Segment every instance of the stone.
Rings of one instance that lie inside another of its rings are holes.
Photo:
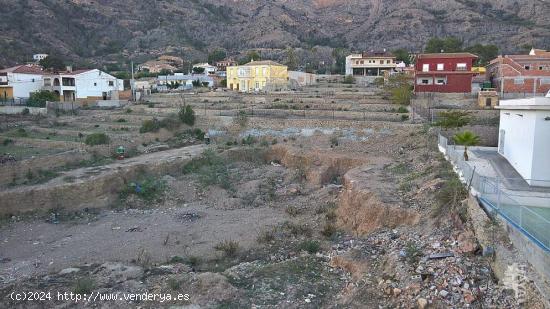
[[[66,268],[62,270],[58,273],[61,275],[73,273],[79,272],[81,270],[78,268]]]
[[[428,301],[427,300],[423,298],[419,298],[417,301],[418,307],[420,309],[425,309],[427,307],[428,303]]]
[[[394,288],[393,291],[393,295],[398,296],[401,294],[402,290],[398,288]]]
[[[464,295],[464,301],[469,304],[470,304],[476,300],[475,295],[474,297],[471,293],[467,293],[465,294]]]
[[[446,297],[449,293],[449,292],[445,290],[441,290],[439,293],[440,296],[442,297]]]

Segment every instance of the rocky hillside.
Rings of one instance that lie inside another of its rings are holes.
[[[454,35],[463,39],[466,43],[495,43],[504,51],[517,51],[524,45],[535,45],[541,48],[550,48],[550,5],[545,0],[453,0],[445,1],[423,0],[169,0],[17,0],[0,0],[0,65],[8,65],[26,60],[35,52],[55,52],[79,61],[103,62],[107,60],[118,61],[129,57],[138,60],[151,58],[155,55],[166,52],[183,56],[188,60],[204,57],[204,51],[217,47],[233,51],[255,48],[309,47],[313,46],[344,47],[357,50],[364,49],[405,47],[414,50],[420,50],[429,37]]]

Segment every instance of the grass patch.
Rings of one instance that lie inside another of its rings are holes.
[[[91,146],[106,144],[109,144],[110,140],[108,136],[104,133],[93,133],[89,135],[88,135],[85,140],[85,144]]]
[[[226,161],[212,150],[208,149],[203,152],[200,157],[192,159],[192,160],[183,166],[183,174],[188,174],[193,173],[198,175],[200,183],[205,186],[218,185],[227,190],[233,190],[233,186]]]
[[[303,241],[299,246],[300,249],[305,251],[309,253],[310,254],[314,254],[320,251],[320,244],[318,241],[310,240],[305,240],[307,241]]]
[[[306,224],[302,224],[296,223],[289,221],[285,221],[282,226],[284,230],[288,232],[293,236],[297,237],[298,236],[305,236],[310,237],[312,234],[312,229],[308,226]]]
[[[121,199],[126,199],[131,195],[135,195],[142,199],[146,201],[151,201],[159,199],[164,193],[166,189],[166,182],[160,178],[150,177],[143,177],[136,181],[130,183],[120,194]]]
[[[258,234],[257,241],[259,243],[269,243],[275,240],[275,232],[272,230],[265,230],[263,231],[262,231]]]
[[[297,216],[302,212],[298,207],[291,205],[285,209],[285,212],[292,217],[296,217]]]

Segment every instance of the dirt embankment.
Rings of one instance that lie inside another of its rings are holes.
[[[386,188],[381,187],[375,176],[371,177],[366,177],[365,173],[368,172],[368,167],[361,167],[348,171],[344,176],[344,189],[341,195],[338,210],[337,208],[338,221],[341,227],[352,231],[357,235],[363,235],[382,227],[394,228],[402,224],[412,225],[418,223],[420,216],[416,211],[403,208],[396,203],[389,201],[382,201],[381,197],[387,189],[391,191],[392,187]]]
[[[334,153],[323,153],[319,151],[306,152],[280,145],[273,147],[267,155],[267,160],[279,162],[288,168],[295,168],[304,173],[307,182],[313,185],[322,185],[332,183],[343,183],[343,189],[337,211],[338,222],[341,227],[358,235],[364,235],[382,227],[394,228],[402,224],[413,225],[419,222],[420,216],[418,212],[400,207],[396,199],[387,198],[395,188],[384,181],[373,171],[378,167],[370,161],[381,161],[358,156]]]

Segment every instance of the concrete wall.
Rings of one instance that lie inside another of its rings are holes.
[[[123,91],[124,89],[123,82],[108,74],[104,72],[97,70],[94,70],[79,74],[75,76],[76,90],[77,99],[81,99],[89,97],[102,97],[105,91],[109,97],[112,91]],[[112,82],[113,84],[111,87],[108,82]]]
[[[532,179],[546,181],[544,182],[532,182],[531,185],[550,186],[550,110],[545,111],[536,111],[536,118],[533,155],[533,168],[531,176]]]
[[[12,73],[8,73],[9,85],[13,87],[13,94],[14,98],[29,98],[31,92],[35,92],[40,90],[43,85],[43,75],[30,74]]]
[[[22,113],[24,109],[28,109],[30,114],[33,115],[46,115],[47,113],[47,108],[30,107],[20,106],[1,106],[0,109],[0,114],[20,114]]]

